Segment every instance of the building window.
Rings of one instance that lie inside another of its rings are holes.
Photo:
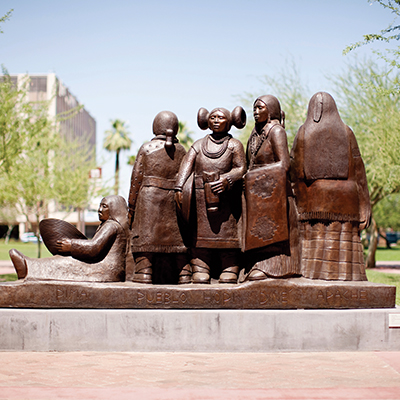
[[[47,77],[31,77],[30,80],[30,89],[29,87],[30,92],[47,92]]]

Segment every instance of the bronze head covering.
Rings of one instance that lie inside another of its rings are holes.
[[[317,92],[311,99],[309,103],[307,117],[303,126],[304,132],[304,172],[306,180],[325,179],[347,179],[349,170],[350,145],[348,134],[348,128],[341,119],[335,102],[331,95],[325,92]]]
[[[280,105],[279,101],[275,96],[271,95],[265,95],[258,97],[254,102],[254,104],[259,100],[265,104],[266,105],[268,109],[269,119],[272,120],[277,120],[281,121],[282,119],[282,114]]]
[[[224,108],[220,107],[214,109],[209,113],[207,109],[203,108],[199,109],[197,118],[198,126],[203,130],[208,129],[208,118],[214,113],[218,111],[223,113],[227,120],[227,130],[228,132],[231,128],[233,124],[237,129],[242,129],[246,124],[246,114],[244,110],[240,105],[234,108],[232,112]]]
[[[162,136],[166,138],[165,147],[171,147],[177,134],[179,126],[179,122],[177,116],[173,112],[167,111],[163,111],[158,113],[154,119],[153,124],[153,133],[158,136]]]
[[[128,211],[127,204],[125,200],[122,196],[116,195],[111,195],[101,199],[106,202],[109,208],[109,219],[115,221],[121,225],[125,232],[125,233],[129,239],[129,233],[128,235],[129,230],[128,223]]]

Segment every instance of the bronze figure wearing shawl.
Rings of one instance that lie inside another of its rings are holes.
[[[245,279],[252,281],[265,279],[269,277],[286,277],[299,274],[299,253],[297,223],[294,202],[291,191],[288,174],[290,164],[286,133],[284,127],[284,116],[277,98],[271,95],[265,95],[256,99],[253,106],[255,126],[249,138],[247,146],[247,156],[248,170],[244,179],[244,189],[245,199],[243,231],[243,249],[245,253],[246,270],[250,271]]]
[[[301,259],[301,273],[306,277],[314,279],[337,280],[366,280],[363,258],[363,250],[359,236],[360,230],[369,226],[371,211],[365,169],[355,137],[351,129],[342,122],[334,100],[328,93],[319,92],[312,97],[309,103],[307,118],[297,133],[291,153],[291,174],[301,226],[302,252]]]

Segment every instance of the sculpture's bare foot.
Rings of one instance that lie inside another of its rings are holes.
[[[224,269],[220,275],[219,279],[219,283],[226,284],[236,284],[238,279],[239,267],[234,266],[236,267],[232,267]]]
[[[27,267],[25,257],[22,253],[15,249],[11,249],[9,252],[9,255],[13,263],[15,269],[17,273],[18,279],[23,279],[26,277],[27,273]]]
[[[269,277],[266,273],[258,269],[252,269],[246,279],[248,281],[256,281],[268,279]]]

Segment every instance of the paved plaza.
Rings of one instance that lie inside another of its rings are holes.
[[[231,399],[237,400],[256,399],[400,399],[400,352],[342,352],[294,353],[132,353],[76,352],[0,352],[0,399],[42,399],[157,399],[192,400]]]
[[[400,352],[357,352],[246,353],[233,353],[119,352],[0,352],[0,399],[16,400],[79,399],[118,399],[201,400],[224,399],[240,400],[255,399],[335,399],[378,400],[400,399]],[[400,272],[400,266],[386,264],[378,267],[394,272]],[[13,272],[11,265],[4,263],[0,266],[0,274]]]

